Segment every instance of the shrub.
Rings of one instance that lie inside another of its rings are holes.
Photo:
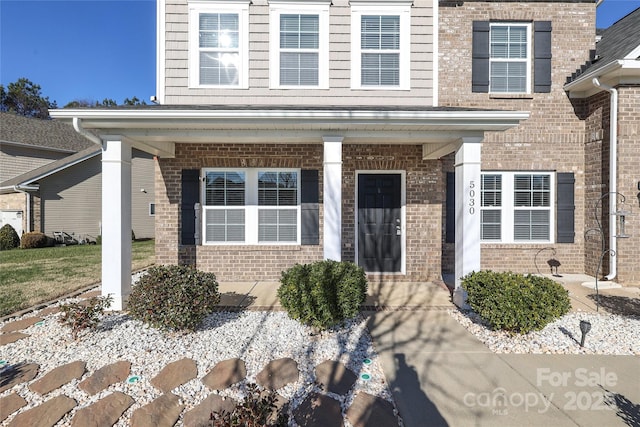
[[[214,274],[199,271],[191,266],[158,266],[150,268],[134,287],[129,297],[128,308],[130,315],[134,318],[145,322],[154,327],[166,330],[195,330],[206,316],[211,313],[220,299],[217,282]]]
[[[49,241],[46,235],[40,232],[30,232],[23,234],[21,240],[20,247],[24,249],[42,248],[48,246]]]
[[[468,294],[468,303],[475,312],[495,329],[501,329],[512,332],[523,333],[541,329],[549,323],[567,313],[571,307],[568,291],[559,284],[548,278],[538,276],[517,274],[510,272],[500,273],[489,271],[482,271],[469,274],[462,279],[462,285]]]
[[[214,427],[233,427],[237,426],[248,427],[284,427],[288,426],[289,417],[287,413],[286,405],[279,407],[277,406],[278,394],[274,391],[260,391],[257,385],[253,384],[247,384],[247,394],[242,403],[235,407],[232,412],[223,411],[219,412],[215,411],[211,413],[209,426]]]
[[[20,239],[17,233],[13,227],[9,224],[6,224],[0,228],[0,250],[7,250],[17,248],[20,244]]]
[[[312,264],[297,264],[282,273],[281,284],[277,292],[281,303],[291,318],[296,319],[307,325],[321,329],[325,329],[340,323],[344,320],[356,316],[359,311],[360,306],[366,298],[367,280],[363,269],[350,262],[341,262],[327,260],[316,262]]]
[[[98,325],[100,318],[104,313],[104,310],[110,305],[113,300],[113,296],[109,295],[105,297],[93,297],[84,302],[64,304],[60,307],[63,314],[59,321],[71,328],[72,339],[76,340],[80,332],[85,329],[93,329]]]

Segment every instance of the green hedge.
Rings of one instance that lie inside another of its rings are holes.
[[[287,311],[290,317],[310,326],[322,329],[329,328],[357,315],[361,304],[365,301],[367,289],[367,282],[364,270],[353,263],[327,260],[308,264],[297,264],[282,273],[281,284],[277,292],[280,302]]]
[[[468,295],[467,302],[478,315],[495,329],[500,329],[513,332],[524,333],[541,329],[549,323],[569,312],[571,305],[568,295],[568,291],[559,284],[552,280],[541,276],[525,275],[508,272],[501,273],[489,271],[482,271],[469,274],[462,279],[462,285]]]
[[[20,244],[20,239],[17,233],[13,227],[9,224],[6,224],[0,228],[0,250],[8,250],[17,248]]]

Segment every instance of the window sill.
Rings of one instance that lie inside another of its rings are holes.
[[[490,93],[489,95],[490,99],[533,99],[533,94],[507,93]]]

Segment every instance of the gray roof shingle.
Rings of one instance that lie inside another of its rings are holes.
[[[68,124],[54,120],[46,120],[27,117],[6,112],[0,112],[0,141],[8,143],[15,143],[59,151],[65,151],[70,153],[74,153],[90,147],[94,144],[78,133]]]

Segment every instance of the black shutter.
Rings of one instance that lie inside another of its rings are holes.
[[[551,90],[551,32],[551,21],[534,21],[534,92],[541,93],[549,93]]]
[[[481,92],[485,93],[489,92],[489,34],[490,28],[489,21],[473,21],[473,28],[472,55],[472,92]]]
[[[199,186],[199,170],[186,169],[182,170],[181,181],[181,231],[181,245],[195,245],[195,229],[196,231],[194,204],[199,202],[200,189]]]
[[[574,197],[574,188],[575,178],[573,173],[557,173],[557,209],[556,213],[557,219],[556,221],[557,225],[556,239],[557,243],[573,243],[575,233],[574,216],[575,212]]]
[[[445,243],[455,243],[455,172],[447,172],[446,177],[446,206],[445,239]]]
[[[319,177],[318,170],[301,170],[301,245],[319,245]]]

